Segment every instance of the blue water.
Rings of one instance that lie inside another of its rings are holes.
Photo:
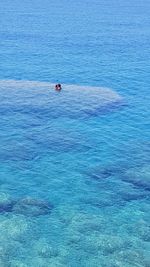
[[[30,0],[22,1],[0,0],[0,7],[0,267],[148,267],[150,263],[149,195],[150,187],[150,136],[149,132],[150,104],[149,86],[150,82],[150,48],[149,44],[150,36],[150,2],[138,0],[129,1],[119,0],[91,0],[78,1],[56,0]],[[57,81],[63,84],[63,89],[60,93],[54,91],[54,85]]]

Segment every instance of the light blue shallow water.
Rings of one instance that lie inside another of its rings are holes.
[[[149,133],[150,103],[149,89],[150,79],[150,49],[149,45],[150,5],[149,1],[136,0],[132,1],[103,1],[99,0],[69,1],[64,0],[60,1],[19,1],[1,0],[0,7],[0,172],[0,267],[137,267],[148,267],[150,255],[149,204],[150,174],[150,137]],[[63,82],[63,90],[59,93],[54,91],[52,83]]]

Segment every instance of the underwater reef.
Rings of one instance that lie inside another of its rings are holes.
[[[32,216],[30,217],[45,215],[50,214],[53,208],[53,205],[47,201],[36,199],[34,199],[30,197],[23,198],[15,201],[16,200],[12,200],[7,194],[1,194],[0,197],[0,213],[11,212],[15,214],[21,214],[27,216]]]

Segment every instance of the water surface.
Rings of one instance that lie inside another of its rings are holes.
[[[22,3],[18,1],[2,0],[0,4],[0,116],[1,123],[0,135],[0,266],[5,267],[64,267],[135,267],[149,267],[149,209],[150,167],[149,163],[150,155],[149,121],[150,115],[149,79],[150,53],[149,42],[150,34],[149,27],[150,19],[149,12],[150,8],[149,1],[101,1],[95,0],[75,1],[26,1]],[[63,90],[57,93],[53,88],[55,82],[62,82]]]

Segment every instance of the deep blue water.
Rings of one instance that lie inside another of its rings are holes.
[[[22,1],[0,0],[0,164],[0,267],[148,267],[150,263],[149,199],[150,183],[150,136],[149,132],[150,104],[149,86],[150,82],[150,48],[149,44],[150,36],[150,2],[137,0],[130,1],[118,0],[107,1],[95,0],[90,1],[44,0],[28,0]],[[63,90],[59,93],[53,90],[55,82],[62,82]]]

